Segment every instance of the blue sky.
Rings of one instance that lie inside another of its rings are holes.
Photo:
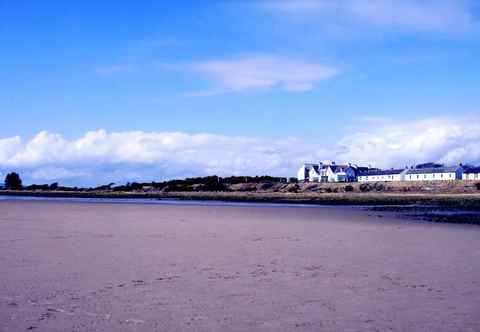
[[[99,183],[106,179],[120,182],[135,179],[157,179],[213,173],[269,173],[291,175],[300,160],[347,158],[354,162],[369,162],[384,167],[428,158],[448,162],[479,162],[477,144],[480,133],[471,121],[479,118],[480,88],[480,45],[479,6],[472,0],[406,1],[380,0],[376,2],[357,0],[321,1],[101,1],[4,1],[0,2],[0,113],[5,121],[0,130],[0,173],[20,168],[29,182]],[[147,135],[184,135],[195,142],[198,135],[206,135],[213,142],[223,139],[230,142],[214,148],[208,143],[186,143],[176,150],[157,137],[147,144],[142,139],[132,144],[131,132]],[[102,139],[109,142],[108,148],[94,154],[79,151],[78,143],[90,133],[107,133]],[[363,157],[373,141],[387,159],[368,154],[369,161]],[[403,152],[412,146],[396,147],[394,139],[418,142],[409,155]],[[275,149],[259,156],[244,154],[251,146],[261,150],[275,145]],[[183,163],[169,157],[164,151],[190,155]],[[445,130],[432,136],[430,142],[419,136],[430,130],[439,130],[440,123]],[[219,156],[217,161],[205,160],[205,149]],[[62,154],[64,148],[73,159],[52,158],[51,154]],[[114,152],[111,134],[123,135]],[[146,145],[151,146],[145,161],[138,154]],[[351,149],[353,136],[361,153],[355,154]],[[234,163],[225,163],[222,156],[229,154]],[[391,139],[390,132],[402,133]],[[245,147],[237,140],[250,142]],[[359,138],[370,137],[366,143]]]

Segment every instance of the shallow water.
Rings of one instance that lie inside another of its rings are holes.
[[[407,218],[414,220],[447,223],[465,224],[480,225],[480,212],[477,208],[473,209],[466,209],[460,206],[455,208],[451,207],[446,207],[431,205],[405,205],[401,206],[376,206],[364,207],[366,210],[379,212],[384,214]]]
[[[480,331],[480,227],[469,225],[437,224],[396,219],[387,215],[369,217],[370,211],[348,208],[314,208],[240,205],[184,204],[137,204],[137,200],[120,204],[107,203],[102,198],[102,203],[48,200],[0,200],[0,331],[178,331],[407,331]]]
[[[252,202],[220,201],[222,200],[190,200],[171,198],[164,198],[160,199],[156,198],[111,198],[95,197],[91,198],[81,197],[53,197],[31,196],[12,196],[14,195],[4,196],[0,195],[0,201],[26,201],[49,202],[81,203],[100,204],[150,204],[161,205],[214,206],[234,206],[257,207],[270,207],[287,208],[294,207],[317,208],[328,208],[332,205],[305,204],[289,203],[274,203]]]

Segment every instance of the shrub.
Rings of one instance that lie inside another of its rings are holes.
[[[267,190],[273,187],[274,185],[274,183],[272,182],[267,182],[259,184],[257,189],[260,190]]]
[[[480,182],[478,183],[475,184],[477,190],[480,190]]]
[[[299,191],[298,190],[301,188],[296,184],[292,184],[294,185],[288,185],[286,191],[289,192],[295,193]]]
[[[364,183],[360,185],[359,188],[361,192],[368,192],[372,190],[372,186],[371,185],[367,183]]]
[[[345,185],[345,189],[344,187],[345,192],[353,192],[354,190],[353,186],[351,185],[347,185],[346,187]]]
[[[381,183],[375,183],[375,190],[381,192],[379,191],[384,191],[385,189],[385,185]]]

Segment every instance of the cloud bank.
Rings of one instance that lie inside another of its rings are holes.
[[[375,26],[397,28],[416,31],[437,31],[441,32],[465,30],[471,27],[474,22],[471,6],[471,1],[463,0],[377,0],[340,0],[336,1],[324,0],[300,0],[296,1],[280,0],[268,0],[263,3],[270,9],[290,15],[317,18],[321,17],[320,24],[331,24],[332,22],[343,25],[349,25],[353,23]]]
[[[428,161],[434,161],[448,164],[467,163],[480,163],[480,123],[466,120],[457,120],[449,118],[435,118],[433,119],[416,120],[390,125],[384,123],[372,124],[365,130],[344,137],[337,146],[337,158],[356,161],[362,164],[370,164],[383,167],[400,167],[410,164]],[[397,121],[386,121],[395,123]]]
[[[285,91],[296,92],[312,90],[318,82],[331,78],[339,73],[339,69],[326,65],[271,56],[254,56],[231,60],[225,59],[208,61],[189,65],[187,69],[200,74],[213,81],[214,88],[209,90],[196,93],[198,95],[211,95],[232,92],[239,92],[249,90],[259,89],[278,88]]]
[[[68,140],[58,134],[42,131],[27,142],[18,137],[0,139],[0,176],[11,170],[19,171],[27,183],[43,183],[57,181],[67,184],[90,185],[110,182],[123,183],[129,181],[147,181],[216,174],[221,176],[238,175],[263,175],[294,176],[299,164],[305,161],[334,160],[341,162],[350,162],[381,167],[402,167],[409,164],[427,161],[437,161],[451,164],[461,162],[480,163],[480,124],[464,120],[440,119],[427,119],[421,121],[391,125],[366,126],[365,130],[357,131],[338,139],[336,144],[322,144],[320,139],[285,138],[280,140],[204,134],[190,134],[178,132],[125,132],[109,133],[104,130],[92,131],[77,139]]]

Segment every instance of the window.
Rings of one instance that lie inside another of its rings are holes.
[[[426,173],[425,175],[424,173],[424,179],[428,178],[427,177]]]
[[[419,179],[419,175],[417,175],[417,179]]]

